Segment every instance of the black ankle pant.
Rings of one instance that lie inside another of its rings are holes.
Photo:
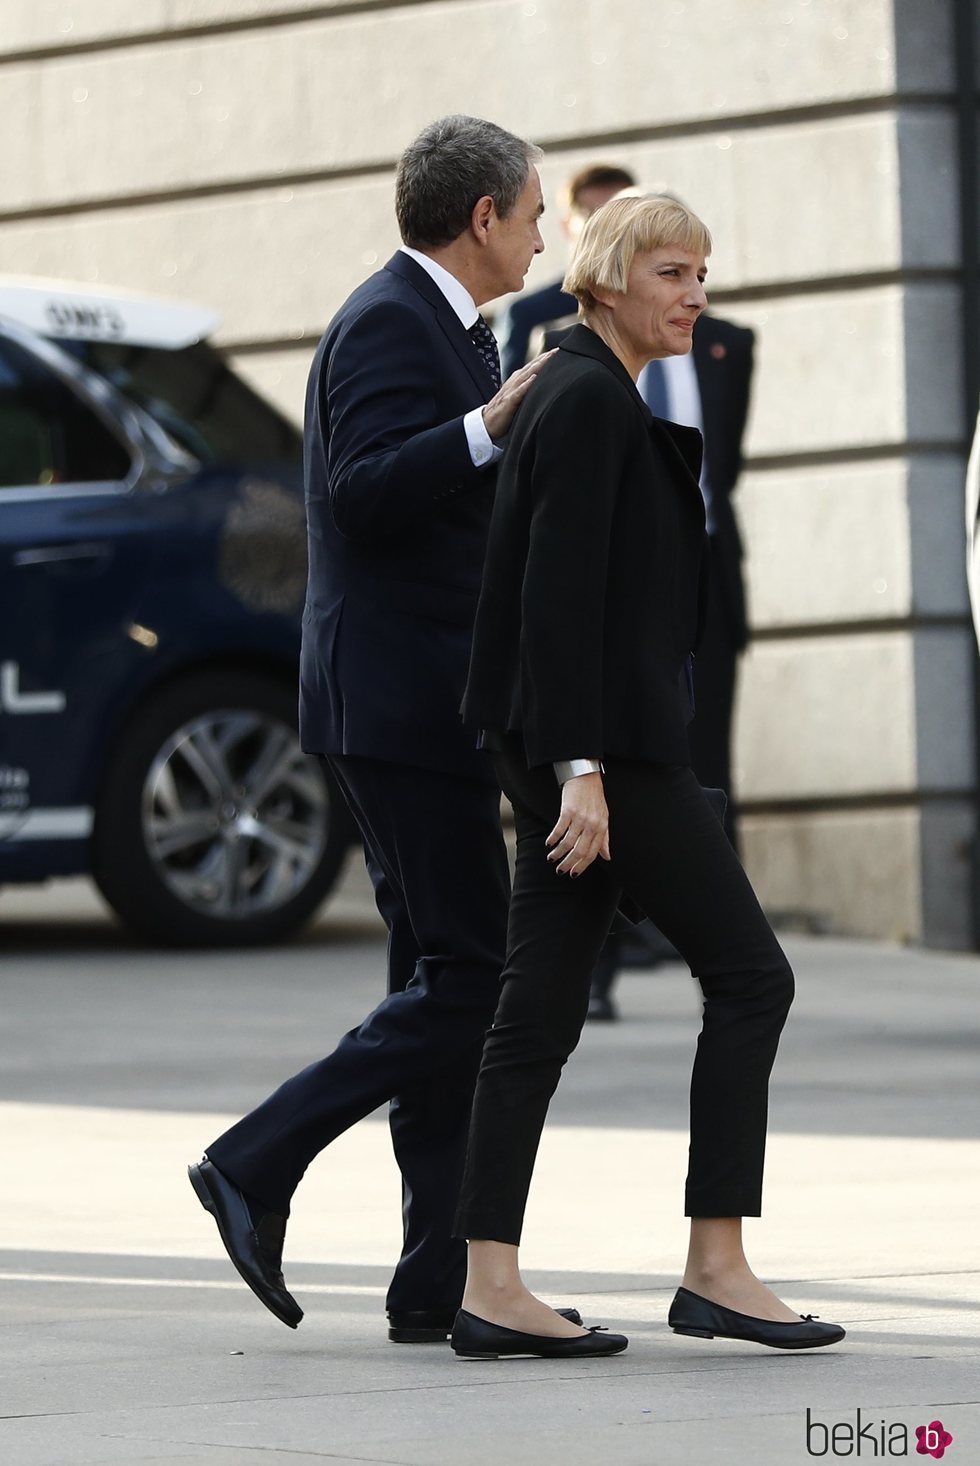
[[[598,859],[578,879],[558,874],[547,860],[546,841],[560,810],[560,791],[550,767],[528,771],[519,743],[509,740],[494,759],[499,779],[516,812],[517,856],[502,995],[483,1053],[470,1129],[469,1147],[456,1225],[458,1236],[518,1244],[540,1133],[564,1063],[578,1042],[587,1010],[590,976],[624,889],[685,958],[701,986],[704,1006],[691,1083],[691,1138],[685,1214],[697,1217],[760,1215],[769,1080],[781,1030],[793,997],[793,974],[725,833],[689,767],[607,760],[604,783],[610,818],[611,863]]]

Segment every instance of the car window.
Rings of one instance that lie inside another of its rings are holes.
[[[96,415],[50,368],[14,343],[0,337],[0,488],[125,480],[132,464],[128,452]]]
[[[98,371],[125,397],[151,415],[167,433],[201,462],[234,465],[301,461],[301,440],[296,428],[247,386],[230,368],[215,349],[203,341],[179,350],[106,341],[58,343]]]

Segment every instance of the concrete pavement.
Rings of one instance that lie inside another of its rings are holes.
[[[977,1054],[980,960],[832,940],[786,939],[800,985],[773,1085],[765,1218],[748,1224],[750,1257],[795,1307],[846,1323],[849,1338],[835,1350],[787,1356],[729,1342],[677,1338],[663,1321],[683,1260],[686,1085],[698,1015],[692,981],[679,967],[626,975],[621,985],[622,1024],[589,1028],[565,1075],[543,1145],[526,1230],[525,1261],[536,1287],[631,1336],[628,1353],[599,1363],[456,1362],[445,1348],[390,1346],[384,1337],[383,1296],[398,1237],[398,1184],[381,1115],[362,1123],[315,1164],[298,1194],[287,1241],[286,1278],[308,1313],[296,1334],[278,1325],[238,1281],[187,1184],[183,1168],[220,1127],[354,1023],[379,992],[382,948],[360,871],[353,868],[340,899],[310,936],[280,951],[196,956],[147,952],[125,940],[82,885],[0,897],[3,1000],[0,1027],[0,1300],[0,1454],[9,1466],[107,1466],[111,1463],[387,1463],[391,1466],[536,1466],[595,1457],[619,1466],[788,1466],[813,1459],[917,1459],[915,1427],[940,1419],[953,1438],[946,1461],[980,1463],[980,1114]]]

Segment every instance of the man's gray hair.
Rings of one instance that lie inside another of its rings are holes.
[[[498,216],[507,217],[515,207],[527,183],[529,166],[542,156],[540,149],[488,121],[463,115],[449,115],[429,124],[403,152],[396,171],[395,208],[402,239],[408,247],[435,248],[452,242],[468,228],[475,203],[483,196],[492,197]]]

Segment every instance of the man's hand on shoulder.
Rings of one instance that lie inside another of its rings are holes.
[[[539,370],[548,359],[555,354],[555,349],[541,354],[509,377],[482,410],[484,422],[491,439],[496,442],[506,436],[517,410],[533,383]]]

